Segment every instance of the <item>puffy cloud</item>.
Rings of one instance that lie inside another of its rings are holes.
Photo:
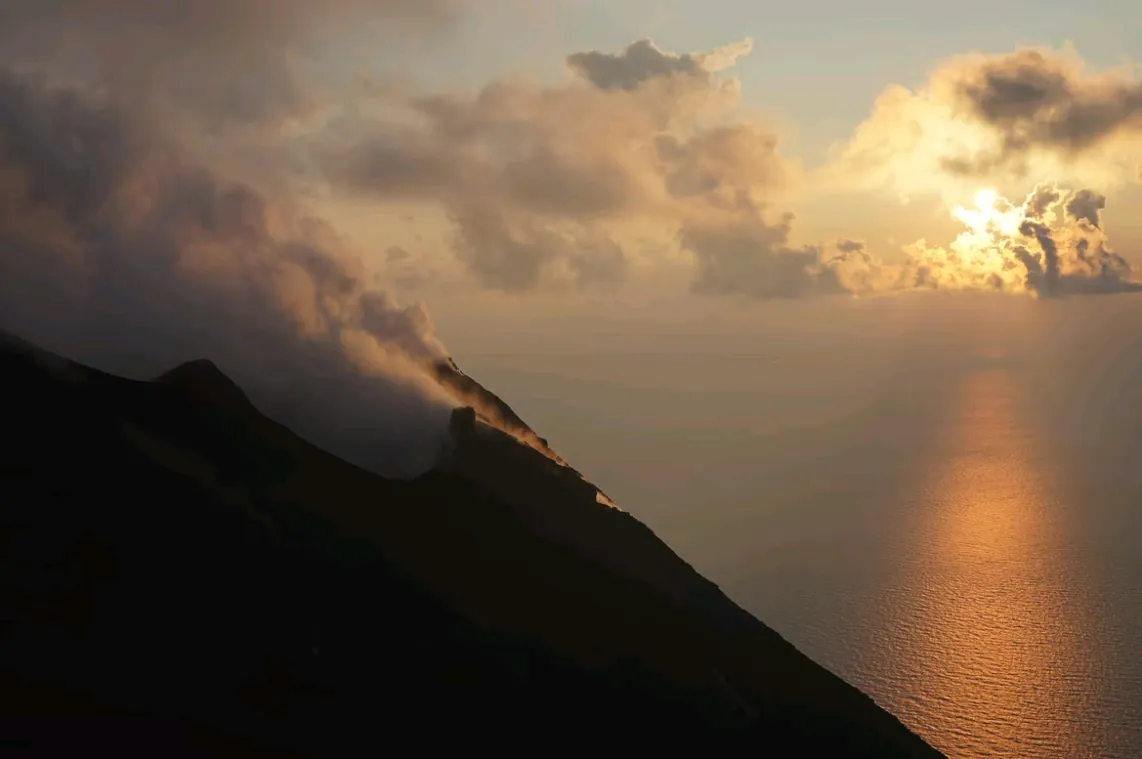
[[[456,253],[482,283],[502,291],[519,291],[532,289],[540,283],[541,273],[552,265],[559,266],[581,286],[605,282],[617,282],[623,278],[628,262],[621,248],[604,233],[592,234],[590,230],[576,225],[565,231],[526,220],[514,225],[498,214],[496,209],[472,205],[457,212],[454,218],[457,228]]]
[[[1035,219],[1042,219],[1062,197],[1058,188],[1053,183],[1041,183],[1034,188],[1023,205],[1023,213],[1026,218]],[[1009,213],[1010,207],[999,209],[1001,213]],[[1091,192],[1088,190],[1080,190],[1076,196]]]
[[[791,245],[792,215],[784,214],[775,222],[767,222],[762,208],[743,200],[733,212],[715,218],[712,223],[690,223],[682,229],[682,246],[694,254],[699,264],[695,290],[702,293],[733,294],[765,299],[844,295],[871,295],[929,290],[952,291],[1002,291],[1046,297],[1123,293],[1142,290],[1131,265],[1111,248],[1099,218],[1106,198],[1091,190],[1066,191],[1049,182],[1036,186],[1021,204],[1016,204],[992,192],[980,192],[975,209],[956,207],[952,214],[967,227],[947,246],[932,246],[922,239],[903,248],[903,260],[889,261],[870,253],[862,241],[841,238],[830,245]]]
[[[1042,50],[1024,49],[1007,55],[983,58],[965,63],[945,73],[955,102],[973,118],[995,130],[999,137],[998,150],[956,165],[959,170],[981,174],[997,164],[1007,162],[1037,148],[1056,151],[1069,156],[1092,148],[1123,130],[1142,129],[1142,82],[1119,73],[1087,73],[1079,63]]]
[[[922,240],[908,247],[900,281],[907,288],[964,289],[989,289],[1031,293],[1043,297],[1122,293],[1142,290],[1129,263],[1110,248],[1099,214],[1106,200],[1092,190],[1065,191],[1050,183],[1041,183],[1018,206],[990,193],[981,193],[975,209],[956,208],[956,215],[969,227],[946,248],[929,246]]]
[[[695,78],[707,83],[711,82],[713,73],[733,65],[737,58],[750,52],[752,48],[752,40],[748,39],[709,52],[694,54],[677,54],[660,50],[651,39],[647,38],[632,43],[619,54],[590,51],[572,54],[566,58],[567,67],[601,90],[613,89],[634,90],[651,79],[678,76]]]
[[[824,175],[848,185],[876,185],[907,194],[936,191],[950,196],[983,179],[990,183],[1024,179],[1028,175],[1051,176],[1063,181],[1108,185],[1137,179],[1142,149],[1142,81],[1126,69],[1093,70],[1076,56],[1043,49],[1020,49],[1005,55],[964,55],[947,60],[932,72],[923,86],[912,90],[897,85],[887,88],[874,105],[871,115],[856,129],[852,138],[834,147],[834,162]]]
[[[1066,211],[1068,215],[1077,220],[1083,220],[1093,228],[1100,229],[1101,225],[1100,215],[1106,204],[1106,198],[1101,194],[1089,189],[1083,189],[1076,192],[1068,201],[1066,205]]]
[[[620,281],[630,270],[630,257],[621,240],[631,225],[650,224],[667,230],[693,223],[709,228],[713,213],[732,207],[741,193],[760,201],[795,173],[778,154],[776,137],[753,122],[731,118],[738,98],[736,81],[714,75],[750,49],[748,41],[705,53],[677,54],[662,51],[644,39],[615,55],[593,51],[568,56],[567,65],[577,76],[571,81],[545,85],[506,81],[492,83],[471,96],[413,94],[389,104],[385,117],[338,122],[321,143],[322,163],[334,187],[382,201],[413,200],[442,205],[455,225],[457,257],[484,286],[507,291],[529,290],[550,281],[584,286]]]
[[[681,246],[695,256],[699,270],[692,287],[697,293],[742,295],[763,299],[787,299],[829,295],[869,293],[892,288],[892,272],[869,255],[861,241],[839,240],[829,247],[814,245],[794,246],[790,244],[793,214],[783,213],[775,223],[766,222],[764,210],[743,198],[732,214],[688,222],[681,231]]]
[[[470,96],[407,96],[396,105],[402,116],[340,124],[323,162],[335,187],[383,200],[417,200],[442,205],[455,227],[455,255],[481,285],[504,291],[526,291],[553,281],[583,286],[621,280],[634,266],[621,241],[632,224],[657,229],[694,261],[693,292],[785,298],[925,289],[1000,289],[1049,295],[1131,289],[1129,267],[1100,240],[1082,240],[1101,231],[1094,221],[1105,200],[1089,189],[1067,194],[1067,214],[1053,212],[1064,194],[1052,185],[1039,186],[1019,207],[995,195],[980,209],[956,212],[970,228],[946,249],[919,241],[905,249],[904,261],[885,262],[853,240],[812,244],[794,243],[793,216],[781,210],[782,191],[802,177],[796,165],[779,154],[777,136],[738,113],[738,82],[719,73],[751,48],[748,41],[703,53],[670,53],[643,39],[616,53],[589,51],[566,57],[574,79],[549,85],[496,81]],[[1059,122],[1077,129],[1084,109],[1101,112],[1089,95],[1071,96],[1084,80],[1060,62],[1052,69],[1045,53],[1017,54],[1012,58],[965,57],[944,65],[919,94],[893,87],[878,101],[876,112],[842,151],[842,163],[875,182],[918,180],[903,190],[930,189],[931,176],[956,179],[955,156],[992,154],[996,166],[1010,168],[1018,151],[1093,145],[1091,140],[1049,141],[1063,127],[1027,126],[1026,119],[1055,118],[1064,106],[1074,112]],[[1046,217],[1068,220],[1066,230],[1051,226]],[[1042,63],[1038,77],[1023,70]]]
[[[699,293],[737,293],[763,298],[795,298],[815,294],[821,281],[817,275],[818,251],[810,247],[793,249],[787,244],[793,216],[785,215],[774,225],[767,224],[759,215],[744,215],[716,224],[698,222],[684,226],[680,244],[695,255],[698,263],[698,274],[693,287]]]
[[[673,135],[663,134],[656,139],[656,148],[665,189],[670,196],[681,201],[699,201],[705,205],[723,209],[734,206],[742,192],[751,197],[763,197],[769,189],[784,184],[790,171],[786,163],[777,154],[777,137],[752,124],[718,125],[699,132],[687,139],[680,139]]]

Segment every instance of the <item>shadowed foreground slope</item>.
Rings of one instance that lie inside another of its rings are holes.
[[[69,743],[124,755],[287,755],[331,757],[420,749],[442,744],[549,751],[574,745],[743,749],[762,756],[938,757],[936,753],[861,693],[818,666],[726,598],[630,515],[596,502],[597,490],[571,470],[461,411],[454,415],[453,439],[439,468],[413,481],[388,481],[315,448],[256,411],[239,388],[207,361],[192,362],[148,383],[127,380],[82,367],[14,341],[0,343],[3,413],[0,457],[0,739],[49,751]]]

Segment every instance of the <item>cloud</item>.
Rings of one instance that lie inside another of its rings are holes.
[[[1107,186],[1137,179],[1142,156],[1142,81],[1126,69],[1094,70],[1074,54],[1026,47],[1003,55],[970,54],[950,58],[933,70],[924,84],[914,90],[896,85],[887,88],[850,139],[834,146],[833,162],[823,176],[849,186],[885,188],[908,195],[933,191],[952,198],[972,183],[1022,181],[1031,176],[1052,176],[1061,181]]]
[[[633,268],[625,242],[631,229],[651,227],[670,233],[685,227],[713,232],[712,225],[730,220],[739,196],[759,204],[790,183],[797,173],[795,166],[778,154],[777,137],[754,121],[739,116],[737,81],[717,74],[751,49],[747,40],[707,52],[678,54],[660,50],[651,40],[639,40],[615,54],[589,50],[566,57],[572,80],[549,84],[498,80],[469,96],[411,94],[387,105],[385,117],[339,122],[320,145],[321,163],[334,188],[381,202],[414,201],[441,205],[455,226],[455,255],[480,285],[504,291],[526,291],[549,284],[583,287],[621,282]]]
[[[7,139],[17,146],[5,165],[5,188],[16,199],[7,234],[15,245],[53,251],[17,268],[73,289],[111,283],[153,281],[148,292],[167,290],[197,308],[225,311],[223,294],[261,311],[242,317],[243,327],[276,318],[310,343],[336,344],[338,360],[359,364],[369,334],[389,364],[422,364],[443,354],[425,315],[372,290],[378,272],[366,272],[328,222],[314,217],[306,193],[329,190],[333,201],[350,197],[405,207],[423,205],[451,229],[451,254],[474,285],[506,292],[619,285],[639,268],[682,253],[693,265],[692,291],[767,299],[864,294],[919,289],[1001,289],[1046,295],[1131,289],[1129,267],[1107,246],[1099,218],[1106,199],[1090,190],[1068,193],[1043,185],[1020,207],[994,196],[985,212],[1003,219],[1000,238],[977,224],[945,249],[919,241],[888,262],[855,240],[799,241],[785,200],[806,174],[780,151],[778,136],[743,109],[731,66],[752,48],[749,39],[704,52],[673,53],[643,38],[616,52],[586,50],[565,57],[569,78],[553,83],[504,78],[468,93],[426,93],[396,80],[354,89],[338,105],[314,82],[311,61],[336,31],[373,19],[440,26],[454,16],[459,2],[408,3],[342,0],[322,9],[294,0],[151,4],[89,0],[68,7],[20,2],[7,6],[0,46],[13,97],[5,103]],[[967,57],[945,63],[918,91],[890,87],[848,143],[838,149],[838,163],[868,181],[906,192],[966,180],[955,161],[983,157],[1005,172],[1045,151],[1056,157],[1091,151],[1134,127],[1130,117],[1112,119],[1106,93],[1130,94],[1119,74],[1089,75],[1046,54]],[[378,263],[389,283],[418,289],[441,272],[405,247],[381,245]],[[1061,139],[1085,124],[1091,136]],[[225,130],[236,125],[254,132],[242,138]],[[79,124],[91,134],[56,134]],[[132,273],[95,277],[103,269]],[[656,236],[665,246],[638,244]]]
[[[1087,73],[1080,63],[1038,49],[1022,49],[1007,55],[976,59],[946,72],[955,103],[972,118],[995,130],[1000,140],[996,153],[974,157],[956,167],[964,172],[984,173],[996,164],[1009,163],[1036,149],[1055,151],[1069,157],[1087,151],[1123,131],[1142,129],[1142,82],[1120,73]]]
[[[82,72],[114,88],[120,97],[131,97],[136,107],[169,112],[212,130],[246,124],[274,125],[287,118],[309,118],[326,105],[324,93],[317,87],[306,65],[324,41],[345,28],[375,29],[381,39],[387,25],[399,23],[425,29],[442,25],[454,18],[465,0],[332,0],[316,4],[302,0],[5,0],[0,8],[0,60],[23,67],[48,65]]]
[[[962,289],[985,289],[1031,293],[1040,297],[1107,294],[1142,291],[1130,264],[1112,249],[1101,224],[1100,213],[1106,198],[1091,190],[1064,191],[1052,183],[1040,183],[1019,206],[991,193],[981,193],[975,209],[956,208],[955,215],[969,227],[946,248],[929,246],[923,239],[907,248],[908,259],[902,267],[901,283],[907,288]]]
[[[0,327],[104,369],[149,377],[191,358],[209,357],[241,384],[258,406],[315,442],[355,462],[388,474],[406,476],[425,470],[437,460],[455,399],[427,376],[424,366],[447,356],[425,312],[417,306],[402,306],[368,284],[371,276],[329,223],[307,212],[300,198],[265,194],[195,159],[150,108],[150,92],[111,77],[67,82],[61,72],[17,73],[14,64],[0,74]],[[62,7],[28,4],[5,4],[5,21],[66,25],[93,14],[109,22],[119,14],[139,22],[167,19],[200,43],[224,32],[218,19],[251,24],[270,6],[257,3],[153,4],[82,2]],[[298,4],[283,3],[282,34],[315,15]],[[2,46],[6,57],[15,57],[15,47]],[[171,29],[172,56],[179,46]]]
[[[780,154],[778,136],[740,111],[738,82],[723,72],[752,47],[748,40],[702,53],[672,53],[643,38],[614,53],[591,50],[566,56],[572,80],[549,84],[495,81],[469,96],[408,94],[386,105],[386,117],[339,123],[321,161],[335,189],[385,202],[409,200],[440,205],[454,225],[454,255],[480,286],[519,293],[554,283],[582,287],[621,282],[635,267],[624,245],[630,229],[655,229],[694,262],[693,292],[765,299],[867,294],[922,289],[997,289],[1049,295],[1131,289],[1129,267],[1101,241],[1079,239],[1099,231],[1036,227],[1063,196],[1054,186],[1041,186],[1019,208],[996,195],[980,213],[1020,216],[996,241],[989,230],[971,229],[945,249],[920,240],[905,249],[903,260],[885,261],[855,241],[794,243],[794,217],[782,209],[783,193],[804,177],[797,164]],[[1013,167],[1020,135],[1058,136],[1062,127],[1020,125],[1019,119],[1059,118],[1073,132],[1091,120],[1074,114],[1100,112],[1111,86],[1093,85],[1071,69],[1039,52],[1005,57],[967,56],[945,63],[919,92],[891,87],[879,100],[873,115],[841,150],[839,164],[868,181],[906,191],[939,187],[939,181],[963,182],[956,155],[988,156],[997,169]],[[1106,201],[1083,189],[1068,196],[1069,219],[1093,219]],[[1068,145],[1094,145],[1077,138],[1043,145],[1060,153]],[[1037,77],[1024,70],[1033,64],[1045,70]],[[1057,116],[1060,107],[1071,108],[1072,116]]]
[[[703,294],[742,295],[762,299],[789,299],[831,295],[868,293],[889,287],[892,283],[882,280],[889,269],[878,264],[866,251],[863,242],[841,239],[829,248],[812,245],[793,247],[789,241],[794,216],[788,213],[781,215],[775,224],[766,222],[763,210],[743,199],[740,207],[731,215],[711,221],[694,221],[685,225],[681,233],[681,248],[692,253],[697,260],[698,272],[693,284],[694,291]]]
[[[833,296],[862,296],[921,291],[1000,291],[1049,298],[1071,295],[1097,295],[1142,291],[1142,286],[1128,262],[1111,248],[1099,216],[1106,203],[1104,196],[1087,188],[1069,192],[1051,183],[1040,183],[1018,205],[992,192],[980,192],[976,208],[955,207],[952,214],[967,227],[947,246],[932,246],[922,239],[904,247],[902,260],[889,261],[870,252],[863,241],[842,238],[829,245],[791,245],[792,214],[782,214],[775,223],[767,221],[763,209],[743,201],[738,208],[711,224],[693,223],[684,227],[680,243],[699,261],[694,291],[705,294],[740,295],[763,299]]]
[[[707,83],[711,82],[713,73],[732,66],[738,57],[748,54],[752,48],[752,40],[748,39],[705,53],[681,55],[660,50],[651,39],[647,38],[632,42],[619,54],[590,51],[572,54],[565,59],[568,68],[602,90],[622,89],[630,91],[635,90],[649,80],[677,76],[692,77]]]
[[[593,233],[580,225],[564,232],[526,219],[514,225],[497,213],[496,209],[473,204],[455,212],[453,218],[457,229],[455,249],[458,256],[485,286],[504,291],[520,291],[532,289],[539,285],[542,271],[558,265],[580,286],[622,281],[629,263],[620,246],[603,232]]]
[[[1066,205],[1066,211],[1069,216],[1080,221],[1084,221],[1090,226],[1096,229],[1101,229],[1101,211],[1106,207],[1106,198],[1101,194],[1089,189],[1083,189],[1076,192],[1068,201]]]

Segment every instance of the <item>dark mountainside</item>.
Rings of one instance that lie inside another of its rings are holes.
[[[240,389],[207,360],[182,365],[152,382],[127,380],[84,367],[13,340],[0,342],[0,375],[5,389],[0,474],[0,745],[29,747],[36,756],[107,750],[114,755],[335,757],[441,746],[549,751],[572,747],[690,748],[708,753],[743,749],[760,756],[929,757],[940,756],[864,695],[814,663],[723,595],[630,515],[598,502],[596,489],[572,471],[461,410],[453,415],[453,440],[440,467],[412,481],[385,480],[316,448],[258,412]]]
[[[507,431],[561,464],[570,467],[549,445],[546,439],[541,437],[515,413],[513,409],[499,397],[485,388],[458,368],[454,361],[450,359],[432,364],[429,368],[433,376],[440,384],[454,392],[457,396],[469,402],[478,419]]]

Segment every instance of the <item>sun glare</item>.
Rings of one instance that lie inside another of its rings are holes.
[[[1005,237],[1010,237],[1016,234],[1022,219],[1022,209],[1003,200],[995,190],[987,188],[978,191],[974,197],[975,209],[960,207],[953,208],[953,215],[978,235],[992,235],[998,233]]]

